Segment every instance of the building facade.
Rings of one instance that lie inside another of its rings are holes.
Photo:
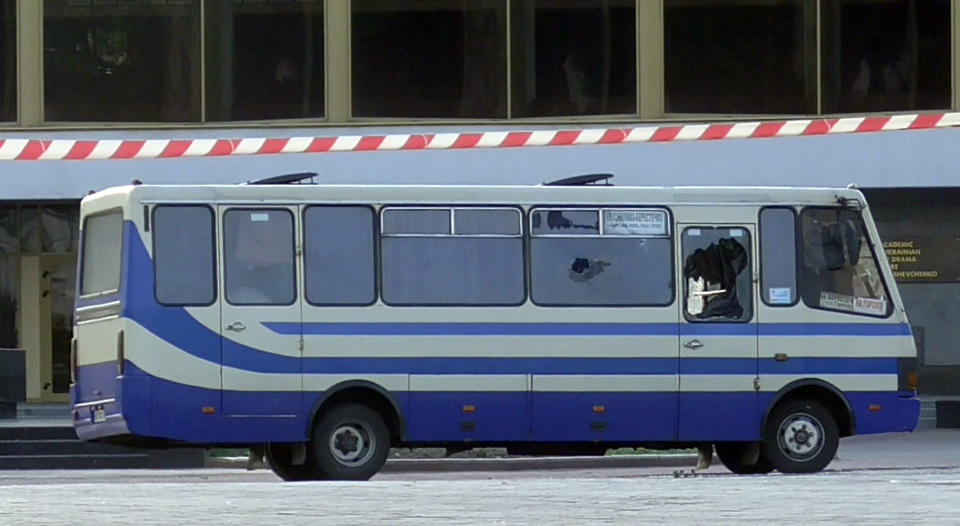
[[[960,96],[960,0],[1,0],[0,5],[0,317],[0,347],[26,351],[27,397],[35,401],[66,401],[80,198],[91,191],[137,179],[149,183],[236,183],[282,173],[310,171],[330,183],[534,184],[580,173],[613,172],[619,185],[846,185],[853,182],[866,190],[899,279],[921,352],[920,392],[927,396],[960,396],[960,343],[953,326],[960,313],[960,164],[957,155]]]

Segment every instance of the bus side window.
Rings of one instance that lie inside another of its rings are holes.
[[[209,305],[216,298],[214,246],[215,238],[212,209],[207,206],[157,205],[153,212],[153,232],[155,271],[155,295],[159,303],[166,305]]]
[[[688,228],[683,232],[684,268],[684,278],[687,290],[685,312],[688,318],[695,320],[724,319],[738,321],[746,321],[752,317],[750,296],[749,245],[748,233],[742,228]]]
[[[314,305],[368,305],[374,302],[376,297],[375,284],[376,280],[375,257],[374,213],[372,208],[365,206],[309,206],[304,213],[304,272],[306,301]]]
[[[290,305],[295,299],[293,215],[287,210],[277,209],[230,209],[224,215],[224,260],[226,283],[226,296],[229,303],[236,305]]]
[[[768,306],[781,307],[794,305],[797,301],[797,277],[796,212],[791,208],[782,208],[768,207],[760,211],[760,248],[761,298]]]

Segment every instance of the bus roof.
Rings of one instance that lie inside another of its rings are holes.
[[[477,186],[455,185],[339,185],[289,184],[285,185],[131,185],[111,188],[86,196],[83,205],[98,208],[109,203],[112,207],[131,202],[237,202],[260,203],[341,202],[383,204],[448,204],[469,203],[601,205],[638,204],[648,205],[707,204],[711,205],[736,204],[828,205],[846,201],[866,202],[860,190],[850,188],[684,186],[680,187],[578,186]]]

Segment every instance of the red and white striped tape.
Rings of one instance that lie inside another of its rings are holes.
[[[938,113],[934,114],[904,114],[884,116],[704,124],[690,124],[557,130],[468,132],[456,133],[323,136],[306,136],[275,138],[214,139],[84,140],[58,139],[50,140],[12,138],[0,140],[0,161],[141,159],[210,157],[302,153],[500,148],[613,144],[805,136],[938,128],[960,126],[960,113]]]

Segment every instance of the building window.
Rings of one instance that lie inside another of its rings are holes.
[[[951,103],[951,0],[841,0],[822,3],[823,113],[889,111],[949,108]]]
[[[801,0],[759,0],[748,2],[737,0],[664,0],[664,37],[665,111],[669,113],[766,114],[787,114],[816,113],[816,48],[815,41],[816,7],[814,3]]]
[[[14,348],[18,346],[18,333],[17,335],[20,284],[19,279],[19,265],[20,257],[19,253],[17,210],[16,206],[0,206],[0,348]]]
[[[393,0],[356,0],[351,2],[352,46],[352,114],[356,117],[415,118],[506,118],[506,0],[479,0],[468,2],[449,0],[431,0],[419,2],[397,2]]]
[[[374,213],[371,208],[363,206],[310,206],[304,212],[304,265],[306,298],[309,303],[323,305],[367,305],[373,303],[376,297],[376,270],[374,220]]]
[[[382,257],[383,301],[393,305],[450,305],[475,306],[516,305],[525,300],[523,241],[521,235],[521,213],[516,208],[441,208],[421,209],[387,208],[382,214]]]
[[[602,2],[587,0],[536,0],[512,3],[511,29],[512,33],[512,117],[534,117],[636,113],[636,12],[633,0],[617,0]]]
[[[0,5],[0,121],[12,122],[17,120],[17,39],[16,0],[1,0]]]
[[[324,117],[324,26],[322,0],[294,0],[283,2],[205,2],[207,60],[206,65],[207,104],[205,117],[209,121],[303,118]]]
[[[674,288],[672,250],[667,211],[659,209],[535,209],[531,214],[530,264],[533,301],[538,305],[559,306],[662,306],[673,302]]]
[[[214,301],[216,293],[215,280],[216,276],[214,254],[215,247],[213,212],[208,206],[157,206],[153,213],[153,230],[155,273],[155,294],[159,303],[167,305],[209,305]]]
[[[181,0],[159,4],[152,2],[112,2],[65,0],[44,0],[44,111],[46,121],[181,122],[200,120],[200,0]]]

